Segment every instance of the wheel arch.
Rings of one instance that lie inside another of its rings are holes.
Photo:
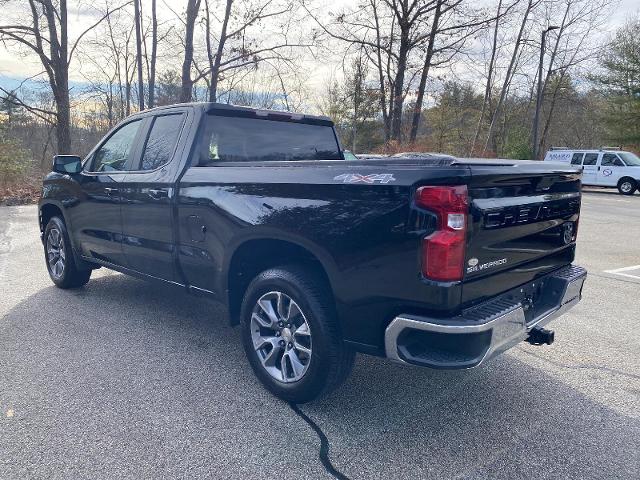
[[[628,175],[625,175],[618,180],[617,184],[617,188],[620,193],[627,195],[632,195],[638,188],[640,184],[640,182],[633,177]],[[622,189],[622,184],[627,181],[631,182],[632,188],[629,192],[624,192]]]
[[[43,232],[51,218],[55,216],[60,216],[68,227],[68,223],[63,210],[61,206],[56,202],[51,201],[47,201],[40,204],[39,209],[39,215],[40,231]]]
[[[629,175],[624,175],[626,176],[622,176],[618,181],[617,186],[619,187],[625,180],[629,180],[634,183],[637,187],[638,186],[639,180],[638,180],[633,177]]]
[[[71,247],[76,254],[74,255],[76,267],[83,269],[87,269],[96,268],[96,265],[87,262],[81,259],[70,223],[65,214],[65,210],[59,202],[49,200],[42,201],[39,205],[39,222],[41,234],[41,239],[44,245],[44,232],[49,221],[55,216],[61,217],[66,227],[68,236],[71,243]]]
[[[287,239],[265,237],[248,239],[237,245],[227,263],[224,276],[226,296],[229,312],[229,320],[232,325],[238,324],[241,304],[248,285],[258,273],[272,267],[289,264],[302,264],[314,270],[328,286],[331,294],[331,298],[335,307],[335,299],[333,295],[332,280],[335,274],[335,266],[318,252],[306,245]]]

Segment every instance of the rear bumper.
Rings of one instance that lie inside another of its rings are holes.
[[[404,363],[434,368],[449,369],[472,368],[526,339],[533,327],[541,327],[563,314],[580,301],[582,288],[588,272],[582,267],[569,265],[527,284],[517,287],[481,304],[463,311],[461,315],[451,318],[432,318],[410,315],[400,315],[393,319],[385,330],[385,350],[387,358]]]

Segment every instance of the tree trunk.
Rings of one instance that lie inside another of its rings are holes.
[[[227,29],[231,11],[233,0],[227,0],[226,3],[225,13],[224,17],[218,45],[211,71],[209,90],[209,102],[217,102],[217,90],[219,78],[220,66],[222,59],[225,44],[227,37]]]
[[[374,18],[376,34],[376,57],[377,61],[380,98],[380,102],[383,120],[385,144],[390,140],[390,124],[389,113],[387,108],[387,104],[385,78],[381,50],[381,40],[379,19],[376,2],[372,0],[371,3]]]
[[[139,111],[144,111],[144,86],[143,81],[142,58],[142,40],[140,16],[140,7],[139,0],[134,0],[135,35],[136,47],[136,62],[138,85],[138,103]]]
[[[488,135],[482,153],[484,155],[489,145],[492,145],[495,154],[495,149],[497,142],[495,138],[495,131],[499,118],[504,100],[512,78],[522,39],[529,15],[533,7],[534,0],[529,0],[519,29],[510,63],[508,67],[497,104],[492,116]]]
[[[433,55],[436,34],[437,34],[443,1],[444,0],[438,0],[434,14],[425,60],[421,75],[420,83],[418,89],[416,101],[414,108],[409,139],[410,143],[414,143],[416,139],[421,117],[425,89]]]
[[[397,66],[397,70],[394,82],[393,95],[392,123],[391,126],[391,140],[401,141],[401,132],[402,114],[404,98],[404,94],[403,90],[405,74],[407,65],[408,47],[409,39],[407,30],[402,28],[401,32],[399,52]]]
[[[491,54],[488,70],[487,83],[486,83],[484,96],[480,114],[474,135],[470,150],[467,154],[474,155],[476,145],[480,132],[486,111],[491,102],[491,92],[493,77],[493,73],[497,48],[497,44],[499,25],[500,13],[502,4],[502,0],[499,0],[497,10]]]
[[[66,0],[60,0],[59,8],[60,22],[60,42],[52,42],[51,46],[56,82],[56,87],[54,91],[54,97],[57,97],[56,108],[56,130],[58,149],[58,154],[68,154],[72,153],[71,134],[70,100],[68,82],[68,44],[67,21],[67,4]],[[57,47],[58,52],[57,55],[53,55],[53,49]],[[51,22],[55,26],[55,17]],[[55,37],[55,30],[51,32]]]
[[[59,93],[59,97],[56,103],[56,124],[57,152],[59,154],[71,154],[71,132],[70,105],[68,88],[61,87],[61,91]]]
[[[191,75],[191,67],[193,60],[193,51],[194,49],[193,42],[195,23],[200,5],[200,0],[188,0],[185,28],[185,47],[184,58],[182,68],[182,75],[180,99],[182,103],[190,102],[192,98],[193,82]]]
[[[156,0],[151,0],[152,28],[152,41],[151,50],[150,69],[148,81],[148,102],[149,108],[153,108],[155,105],[155,84],[156,70],[157,48],[158,40],[157,36],[158,28],[156,5]]]

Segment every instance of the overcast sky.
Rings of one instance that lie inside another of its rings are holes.
[[[38,74],[42,70],[37,59],[34,55],[19,55],[0,44],[0,83],[12,89],[16,84],[15,80],[20,80]],[[619,0],[619,7],[614,9],[607,22],[606,27],[602,33],[608,35],[630,18],[638,14],[640,10],[640,0]],[[69,16],[69,22],[70,36],[72,40],[90,24],[95,18],[83,14],[81,10],[72,10]],[[170,0],[158,0],[160,20],[175,21],[175,17],[171,10],[182,12],[187,1]],[[16,19],[16,6],[21,2],[14,2],[4,9],[1,23],[9,23]],[[79,72],[80,66],[77,59],[71,66],[70,79],[77,82],[85,81]],[[328,9],[338,9],[341,4],[353,3],[357,0],[325,0],[323,4],[329,4]],[[144,10],[150,11],[149,0],[142,0]],[[480,0],[480,4],[494,4],[494,0]],[[323,65],[322,68],[327,71],[331,71],[333,67],[329,65]],[[113,5],[122,3],[113,1]],[[69,2],[72,6],[76,2]],[[87,5],[84,1],[82,4]]]

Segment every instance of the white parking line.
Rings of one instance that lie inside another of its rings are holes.
[[[610,270],[606,270],[605,273],[607,273],[622,276],[636,279],[640,279],[640,265],[626,267]],[[637,274],[624,273],[634,270],[638,270]]]

